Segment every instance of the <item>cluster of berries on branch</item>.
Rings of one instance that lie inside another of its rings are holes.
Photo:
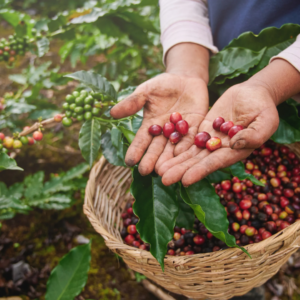
[[[24,56],[24,55],[29,48],[29,40],[26,36],[22,38],[18,37],[14,34],[9,36],[8,39],[2,38],[0,41],[0,61],[4,61],[8,63],[9,66],[13,65],[16,59],[17,55]]]
[[[224,206],[227,213],[229,224],[229,233],[235,236],[237,244],[243,246],[261,241],[266,239],[297,221],[300,221],[300,161],[292,151],[288,147],[279,145],[271,141],[268,141],[243,161],[247,173],[254,176],[266,186],[261,186],[255,185],[248,179],[240,180],[236,177],[213,185],[222,205]],[[189,230],[175,226],[173,239],[168,246],[168,255],[190,255],[196,253],[204,253],[216,251],[228,248],[225,244],[213,236],[197,218],[195,218],[193,230]],[[139,248],[143,243],[140,239],[138,233],[131,234],[128,226],[134,226],[138,221],[137,217],[132,214],[131,202],[126,208],[126,212],[122,214],[123,222],[124,227],[120,233],[126,244]]]

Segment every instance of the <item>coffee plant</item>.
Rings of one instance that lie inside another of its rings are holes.
[[[43,16],[39,20],[14,10],[11,1],[1,1],[0,17],[13,27],[14,33],[0,40],[0,61],[9,68],[15,68],[24,56],[33,56],[34,60],[27,65],[20,74],[10,75],[10,79],[18,89],[15,93],[7,92],[0,99],[0,171],[11,170],[22,170],[14,159],[20,152],[22,147],[35,147],[49,129],[57,127],[59,131],[74,127],[79,129],[78,146],[87,164],[79,165],[65,173],[54,176],[44,183],[44,173],[40,172],[27,176],[24,181],[8,187],[0,181],[0,219],[12,218],[16,213],[26,213],[34,207],[45,209],[64,209],[74,203],[74,192],[84,188],[86,181],[81,175],[102,155],[113,165],[125,167],[125,154],[143,120],[143,111],[133,116],[117,120],[110,117],[110,109],[133,92],[139,83],[162,72],[158,42],[157,2],[152,0],[119,0],[102,2],[90,1],[80,3],[83,7],[75,9],[71,4],[64,11],[50,18]],[[299,162],[294,153],[279,144],[291,144],[300,141],[300,119],[298,113],[298,103],[290,99],[278,106],[280,121],[279,127],[269,141],[244,161],[214,172],[201,181],[186,188],[179,183],[167,187],[162,184],[161,177],[155,174],[141,176],[136,166],[132,168],[133,180],[130,191],[135,199],[135,203],[128,203],[122,216],[124,227],[120,233],[126,244],[151,252],[164,270],[164,255],[189,255],[221,250],[227,247],[237,247],[248,254],[243,246],[267,238],[300,218],[299,193]],[[258,36],[248,32],[235,39],[216,55],[211,57],[209,88],[211,105],[230,87],[246,80],[266,66],[271,58],[294,42],[295,38],[300,32],[300,25],[286,24],[279,29],[266,27]],[[172,114],[170,122],[159,128],[154,124],[149,129],[149,135],[163,134],[176,144],[187,131],[189,125],[177,115]],[[78,69],[78,65],[88,64],[90,56],[97,61],[92,70],[83,70],[72,73],[60,72],[60,68],[46,61],[51,44],[59,40],[59,55],[62,63],[69,59],[72,67]],[[220,141],[212,139],[203,132],[197,135],[197,146],[213,151],[221,146]],[[214,126],[231,137],[240,129],[228,120],[216,120]],[[53,90],[58,93],[65,86],[69,86],[68,93],[63,93],[64,103],[55,103],[47,93]],[[59,280],[58,269],[51,276],[49,285]],[[49,296],[45,299],[54,299],[59,296]],[[77,290],[73,296],[79,295]]]

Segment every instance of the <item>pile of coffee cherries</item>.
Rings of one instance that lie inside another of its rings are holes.
[[[153,136],[158,136],[163,132],[164,136],[169,139],[172,144],[176,144],[180,141],[182,137],[188,133],[189,125],[187,121],[183,120],[181,114],[177,112],[175,112],[170,115],[170,122],[164,124],[163,128],[159,125],[153,125],[149,127],[148,132]],[[208,132],[202,131],[195,136],[194,143],[198,148],[206,148],[210,151],[214,151],[222,147],[222,143],[220,137],[212,137]],[[225,134],[228,134],[231,139],[237,132],[243,129],[243,126],[238,125],[234,125],[232,121],[225,122],[224,118],[219,117],[214,120],[213,125],[213,129],[220,131]]]
[[[72,118],[79,120],[77,121],[91,120],[95,116],[99,116],[101,113],[101,108],[103,107],[103,103],[100,101],[107,100],[105,96],[100,93],[88,92],[84,90],[79,91],[81,92],[75,91],[70,95],[66,95],[65,102],[63,105],[63,109],[65,110],[65,116],[62,121],[62,124],[67,127],[71,126],[73,123]]]
[[[29,40],[28,37],[20,38],[15,35],[9,35],[8,39],[2,38],[0,41],[0,61],[5,61],[10,65],[12,65],[15,61],[17,55],[24,56],[25,52],[29,49],[29,43],[28,45]]]
[[[300,220],[300,161],[296,156],[288,147],[275,144],[274,142],[268,141],[243,161],[247,173],[251,174],[264,184],[264,187],[255,185],[249,180],[240,180],[236,177],[213,185],[227,213],[229,224],[229,233],[233,235],[236,239],[237,244],[243,246],[261,241],[268,238],[296,221]],[[193,230],[188,230],[184,228],[175,227],[173,239],[168,246],[168,255],[190,255],[196,253],[205,253],[227,248],[224,243],[216,238],[195,218]],[[143,243],[136,232],[135,225],[139,220],[133,214],[130,202],[126,212],[122,215],[124,227],[120,233],[126,244],[139,248]],[[144,245],[141,249],[145,249]]]

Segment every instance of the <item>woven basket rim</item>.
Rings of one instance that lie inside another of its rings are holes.
[[[103,155],[100,160],[93,167],[86,187],[86,196],[84,201],[83,210],[85,215],[87,216],[96,231],[103,236],[105,242],[110,249],[119,249],[122,248],[123,251],[142,260],[151,260],[151,264],[159,264],[149,251],[144,250],[127,245],[123,242],[123,244],[116,238],[108,232],[100,224],[97,226],[94,225],[98,223],[94,208],[88,200],[89,197],[92,197],[94,200],[95,190],[91,190],[92,187],[95,186],[97,176],[91,173],[96,173],[96,168],[101,169],[107,162]],[[294,245],[292,247],[289,246],[292,244],[292,241],[286,242],[286,237],[290,236],[294,231],[299,230],[300,231],[300,221],[297,221],[286,228],[268,238],[269,239],[264,240],[257,243],[250,244],[243,247],[252,255],[257,253],[264,253],[267,246],[271,245],[276,240],[276,243],[281,242],[282,245],[280,249],[291,247],[291,250],[300,247],[300,245]],[[237,248],[229,248],[224,250],[216,251],[216,252],[194,254],[188,257],[184,256],[184,261],[182,257],[166,255],[164,260],[165,264],[171,263],[173,266],[175,264],[181,265],[184,262],[184,264],[188,264],[188,262],[198,258],[211,258],[211,260],[220,259],[220,257],[226,257],[228,259],[229,257],[235,258],[241,256],[241,260],[248,256],[243,251]],[[101,231],[98,226],[100,225]]]

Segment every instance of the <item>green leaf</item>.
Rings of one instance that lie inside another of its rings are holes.
[[[122,133],[125,137],[129,143],[130,144],[131,144],[135,136],[135,133],[130,130],[127,129],[121,126],[117,126],[117,127]]]
[[[4,153],[0,153],[0,171],[5,170],[16,170],[23,171],[23,169],[17,166],[16,161],[6,154]]]
[[[43,189],[43,185],[44,175],[45,175],[43,171],[40,171],[32,175],[27,176],[24,181],[25,187],[26,187],[24,195],[28,200],[32,199],[37,196],[41,194],[42,194]]]
[[[91,254],[91,243],[71,249],[69,253],[62,258],[59,263],[52,271],[48,280],[47,285],[47,289],[45,299],[48,300],[67,300],[74,299],[78,295],[84,287],[87,281],[88,276],[88,272],[90,268]]]
[[[37,41],[37,53],[38,57],[42,57],[45,53],[49,51],[49,47],[50,43],[48,39],[45,37],[43,37],[43,38]]]
[[[111,96],[112,100],[116,100],[117,98],[117,94],[112,84],[108,82],[105,78],[98,74],[94,72],[90,71],[80,71],[64,76],[67,77],[72,78],[81,82],[87,86],[88,86],[94,90],[100,92],[109,96]]]
[[[241,74],[245,74],[253,67],[259,63],[266,49],[264,48],[257,52],[253,51],[249,49],[241,48],[237,48],[228,48],[221,51],[216,55],[211,57],[209,67],[209,73],[210,77],[209,84],[211,84],[218,76],[223,75],[222,80],[216,83],[220,84],[225,82],[225,78],[233,78],[238,76]]]
[[[18,24],[15,28],[15,30],[16,36],[21,38],[26,36],[27,34],[27,24],[24,22],[22,22]]]
[[[193,209],[187,204],[184,201],[180,195],[180,191],[178,189],[177,191],[177,197],[179,206],[179,210],[178,215],[176,221],[176,225],[182,228],[193,230],[194,221],[195,219],[195,215]]]
[[[13,75],[9,75],[9,79],[12,80],[12,81],[22,85],[25,85],[27,82],[27,77],[25,75],[19,74],[11,74]]]
[[[72,202],[72,199],[67,195],[63,194],[59,194],[49,195],[38,194],[35,198],[26,199],[26,204],[30,206],[35,206],[44,209],[64,209],[71,206]]]
[[[3,9],[1,10],[0,11],[0,16],[6,21],[14,27],[16,27],[18,25],[20,18],[20,13],[13,10],[7,9]]]
[[[119,124],[128,130],[136,134],[138,130],[141,126],[143,119],[143,117],[138,115],[134,115],[126,120],[121,121]]]
[[[226,243],[227,246],[240,248],[237,244],[236,246],[236,241],[234,237],[228,233],[229,226],[229,222],[227,218],[227,214],[224,207],[220,202],[220,200],[214,189],[207,179],[204,179],[186,188],[181,185],[181,196],[186,203],[192,208],[197,217],[210,232],[216,237],[222,241]],[[245,253],[247,253],[246,249],[241,248]]]
[[[35,107],[37,106],[32,105],[22,102],[16,102],[13,100],[8,100],[7,103],[6,112],[8,112],[12,114],[20,114],[27,113],[37,108]]]
[[[161,181],[161,177],[152,177],[151,175],[141,176],[137,168],[134,168],[133,173],[133,181],[131,185],[131,192],[135,199],[136,200],[133,206],[134,213],[138,216],[140,220],[137,224],[136,227],[143,241],[150,244],[150,251],[160,264],[163,271],[164,269],[164,258],[167,252],[167,245],[173,238],[175,222],[178,214],[178,203],[176,195],[176,185],[164,186]]]
[[[82,163],[72,168],[68,171],[66,172],[64,176],[61,177],[61,180],[64,182],[66,182],[74,179],[82,175],[88,171],[90,169],[88,164],[84,163]]]
[[[130,86],[125,89],[121,90],[118,94],[118,102],[124,99],[130,95],[135,91],[136,87],[137,86]]]
[[[227,173],[222,171],[223,170],[218,170],[214,172],[207,176],[206,179],[208,179],[210,183],[218,183],[224,180],[231,180],[231,178],[230,174]]]
[[[102,152],[104,156],[110,164],[112,164],[116,166],[126,166],[124,162],[124,160],[126,152],[126,147],[121,139],[118,142],[115,147],[112,143],[112,134],[114,130],[113,128],[111,132],[107,131],[106,133],[102,135],[101,140],[101,146]],[[117,141],[117,132],[115,132],[113,136],[114,138],[115,144]],[[119,132],[120,134],[119,136],[121,137],[121,133],[116,127],[115,130]]]
[[[264,184],[257,179],[251,174],[246,173],[245,170],[244,164],[242,162],[238,162],[227,168],[221,170],[232,174],[232,176],[238,177],[240,180],[249,179],[253,184],[261,186],[264,186]]]
[[[80,130],[79,137],[79,147],[82,153],[82,155],[89,164],[92,167],[93,163],[97,157],[100,148],[101,134],[101,126],[100,121],[95,118],[91,120],[85,121]]]
[[[59,51],[59,55],[61,56],[61,62],[63,63],[65,60],[69,55],[73,49],[76,43],[76,41],[74,40],[72,40],[66,43],[61,47]]]
[[[300,141],[300,119],[298,115],[297,104],[290,100],[287,101],[281,104],[277,107],[280,119],[279,127],[278,128],[271,138],[274,142],[282,144],[289,144],[294,143]]]
[[[91,11],[90,13],[74,18],[70,21],[71,24],[75,24],[90,23],[95,22],[99,17],[104,16],[107,12],[108,11],[101,9],[103,8],[94,7]]]
[[[238,47],[245,48],[249,49],[253,51],[259,51],[266,47],[266,51],[265,51],[263,56],[257,67],[252,71],[252,75],[257,72],[267,65],[268,65],[270,58],[276,55],[282,51],[294,42],[296,37],[300,32],[300,25],[296,24],[284,24],[281,28],[269,27],[264,29],[257,35],[251,32],[246,32],[242,34],[237,38],[232,40],[223,50],[233,47]]]

